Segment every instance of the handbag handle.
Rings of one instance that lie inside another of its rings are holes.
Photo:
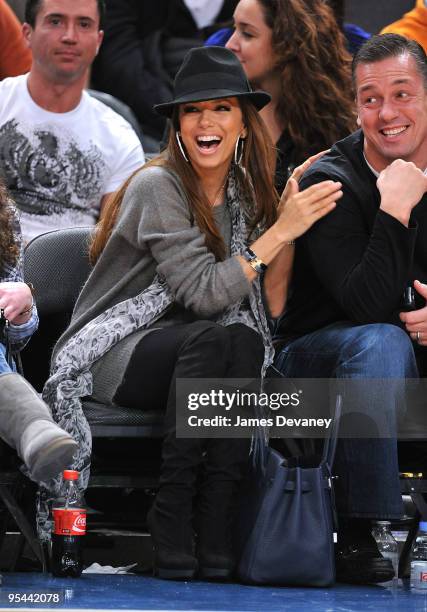
[[[337,442],[340,421],[342,409],[342,396],[338,394],[336,400],[335,410],[331,430],[330,428],[328,437],[324,441],[321,463],[332,467],[334,460]],[[256,426],[252,440],[251,448],[252,462],[254,467],[260,468],[262,473],[265,473],[268,460],[268,437],[263,427]],[[260,416],[256,406],[255,411],[256,416]]]
[[[254,468],[260,468],[262,476],[264,476],[267,468],[269,447],[268,438],[268,434],[263,426],[257,425],[254,430],[254,433],[252,439],[250,452],[252,460],[252,464]],[[258,419],[262,416],[259,407],[255,405],[255,414]]]
[[[326,463],[330,467],[332,467],[334,460],[338,436],[338,432],[339,428],[341,415],[342,411],[342,398],[341,394],[337,394],[336,401],[335,410],[331,429],[329,431],[329,436],[325,439],[323,449],[322,459],[322,463]]]

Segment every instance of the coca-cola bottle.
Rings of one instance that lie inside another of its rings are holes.
[[[79,477],[79,472],[74,470],[63,470],[63,485],[60,498],[54,502],[52,511],[54,524],[52,539],[52,550],[51,569],[54,576],[63,577],[67,576],[78,577],[82,574],[83,564],[82,552],[83,548],[83,537],[86,532],[86,511],[82,502],[81,496],[76,484]]]

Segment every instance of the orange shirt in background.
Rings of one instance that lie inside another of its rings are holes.
[[[417,0],[415,8],[412,11],[405,13],[401,19],[385,27],[381,32],[381,34],[388,33],[393,33],[400,34],[406,37],[417,41],[424,49],[427,54],[427,9],[424,0]]]
[[[31,53],[24,40],[21,29],[21,24],[13,11],[6,2],[5,0],[0,0],[0,80],[10,76],[16,76],[30,71],[32,58]]]

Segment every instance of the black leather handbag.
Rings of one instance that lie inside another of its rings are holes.
[[[336,524],[335,510],[331,469],[335,452],[337,433],[341,411],[341,397],[338,395],[334,420],[329,437],[324,441],[322,460],[316,465],[311,465],[307,457],[286,460],[279,452],[267,446],[261,436],[256,437],[254,458],[240,495],[239,522],[236,529],[237,576],[243,583],[325,587],[335,583],[335,568],[333,535]]]

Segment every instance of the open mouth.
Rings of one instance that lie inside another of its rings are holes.
[[[207,135],[205,136],[198,136],[196,139],[197,145],[200,149],[204,151],[208,151],[212,152],[217,149],[223,139],[219,136],[215,135]]]
[[[385,128],[381,130],[380,131],[382,135],[388,138],[390,138],[398,136],[407,130],[409,126],[398,126],[400,127],[390,128]]]

